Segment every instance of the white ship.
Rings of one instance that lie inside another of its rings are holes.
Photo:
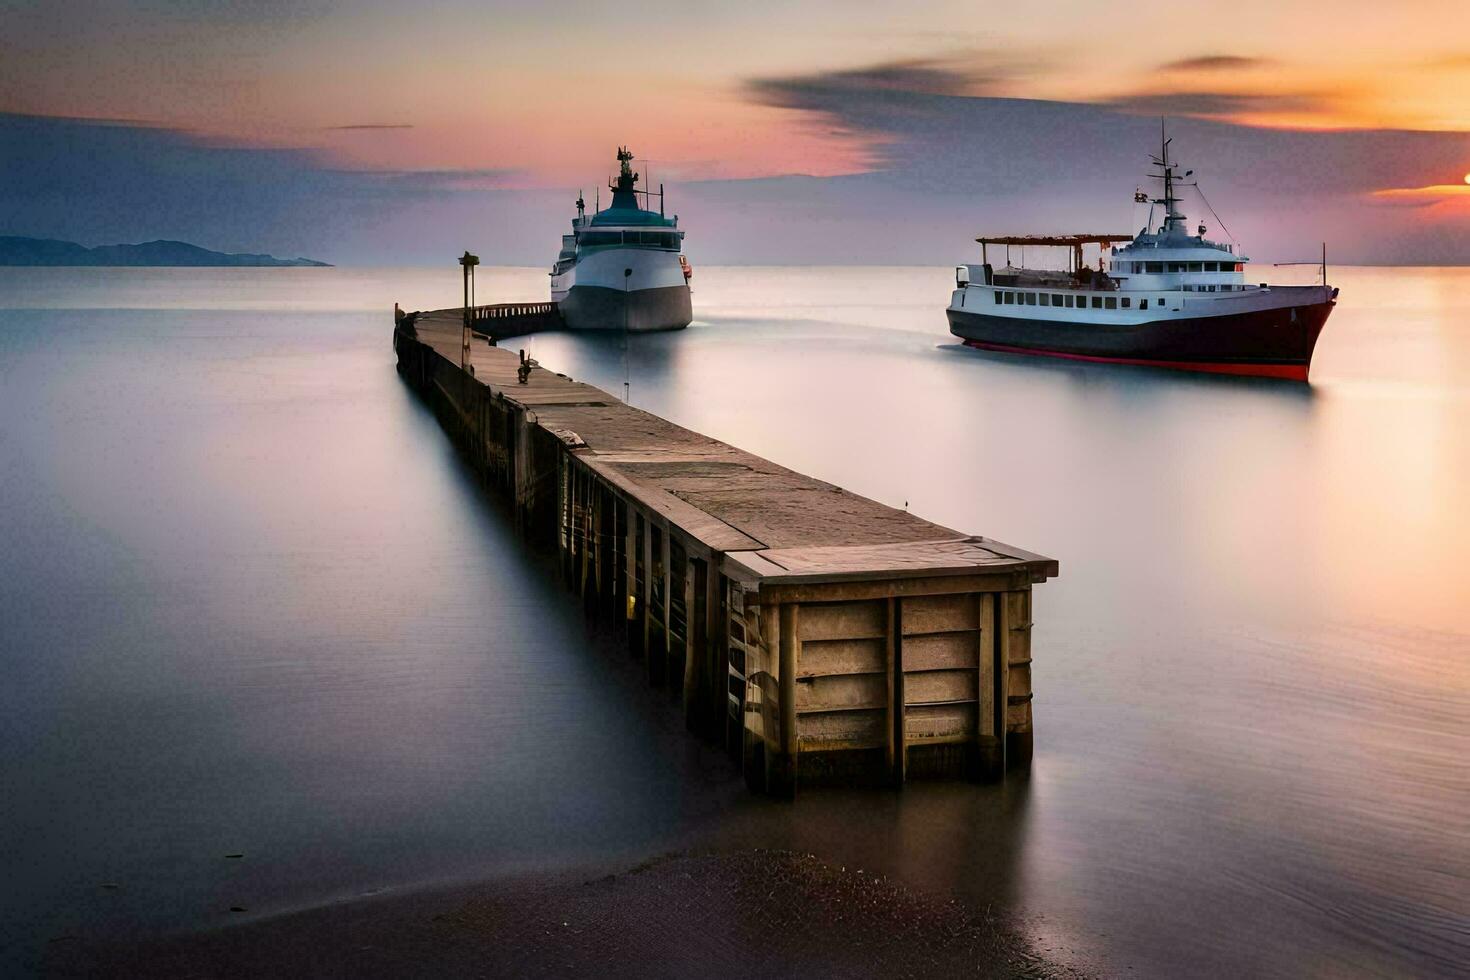
[[[610,207],[587,215],[584,200],[579,196],[572,234],[563,236],[561,250],[551,272],[551,297],[568,329],[649,332],[684,328],[692,319],[690,280],[693,272],[681,251],[684,232],[677,228],[677,217],[665,217],[662,189],[659,193],[659,212],[638,205],[640,192],[648,204],[649,193],[636,190],[640,175],[631,169],[632,154],[625,148],[618,148],[620,171],[617,181],[608,183],[613,195]]]
[[[1254,284],[1245,281],[1246,258],[1231,244],[1208,241],[1204,223],[1191,235],[1174,190],[1192,171],[1179,174],[1165,137],[1151,177],[1162,182],[1162,197],[1135,194],[1135,202],[1151,204],[1150,218],[1138,234],[989,236],[976,239],[982,246],[982,264],[960,266],[947,313],[951,332],[973,347],[991,351],[1307,381],[1313,350],[1339,293],[1328,284],[1324,244],[1321,286]],[[1057,271],[991,266],[983,249],[994,246],[1063,246],[1072,254],[1068,269]],[[1105,251],[1095,270],[1083,264],[1082,249],[1095,244]],[[1161,208],[1159,224],[1153,223],[1153,208]]]

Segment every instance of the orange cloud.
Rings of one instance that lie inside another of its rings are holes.
[[[1442,184],[1411,188],[1390,188],[1374,191],[1372,196],[1388,198],[1403,198],[1430,201],[1470,197],[1470,184],[1462,183],[1460,184]]]

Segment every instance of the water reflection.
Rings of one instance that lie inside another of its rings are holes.
[[[1415,273],[1343,270],[1345,302],[1328,325],[1311,387],[979,354],[947,343],[930,297],[946,292],[941,274],[909,269],[886,280],[912,307],[872,309],[814,276],[784,316],[702,314],[683,340],[677,374],[632,368],[634,400],[691,426],[954,527],[993,535],[1060,557],[1063,575],[1037,594],[1038,771],[1017,895],[1046,918],[1048,937],[1075,949],[1103,950],[1104,962],[1174,973],[1186,965],[1255,974],[1354,973],[1409,963],[1441,972],[1466,954],[1470,839],[1457,815],[1470,805],[1470,786],[1458,761],[1470,746],[1470,587],[1460,563],[1470,549],[1470,519],[1457,503],[1470,489],[1470,375],[1443,370],[1467,357],[1463,291],[1424,288],[1407,308],[1396,300]],[[595,384],[608,367],[574,338],[557,338],[555,359],[575,360]],[[1470,285],[1470,274],[1433,270],[1425,278]],[[966,867],[936,838],[928,846],[956,867]]]

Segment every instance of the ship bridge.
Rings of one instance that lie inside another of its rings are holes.
[[[628,246],[672,250],[680,249],[683,233],[677,230],[677,216],[667,217],[663,212],[663,197],[662,184],[659,191],[660,211],[640,206],[639,195],[643,195],[643,204],[651,204],[651,192],[635,189],[641,175],[631,169],[632,153],[620,146],[618,153],[620,171],[617,179],[608,183],[614,195],[610,207],[596,212],[591,218],[577,224],[577,243],[580,249]]]

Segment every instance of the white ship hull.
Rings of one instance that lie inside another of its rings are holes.
[[[576,263],[551,279],[551,296],[569,329],[644,332],[685,328],[692,319],[691,293],[677,252],[657,248],[605,248],[580,256]]]

